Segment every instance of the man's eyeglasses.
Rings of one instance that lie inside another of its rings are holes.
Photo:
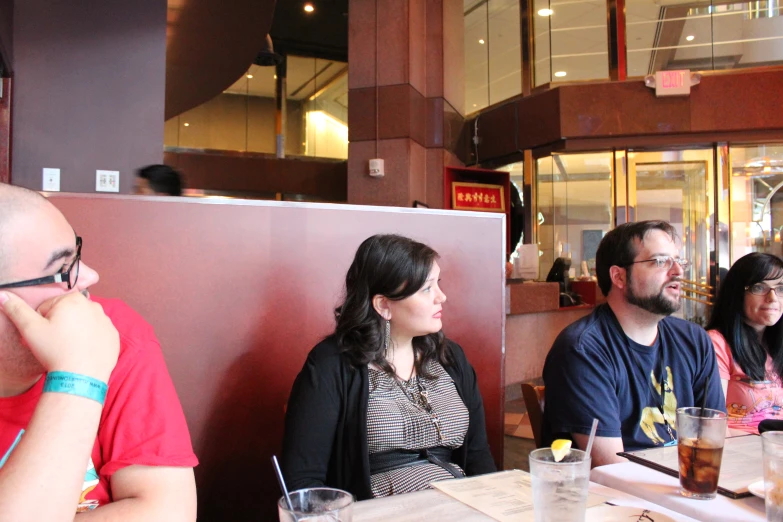
[[[771,287],[765,284],[761,283],[757,283],[757,284],[746,286],[745,290],[750,293],[757,296],[767,296],[769,292],[774,290],[777,297],[783,297],[783,286]]]
[[[655,263],[655,267],[659,269],[664,269],[668,271],[676,262],[683,270],[687,270],[690,266],[690,261],[682,258],[676,258],[669,256],[660,256],[651,259],[636,261],[624,265],[624,267],[639,263]]]
[[[81,238],[76,236],[76,254],[74,259],[67,269],[54,275],[12,283],[0,285],[0,289],[4,289],[45,285],[55,283],[67,283],[67,288],[72,289],[76,284],[78,280],[82,242]]]

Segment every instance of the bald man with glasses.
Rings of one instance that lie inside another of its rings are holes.
[[[159,520],[191,521],[196,519],[196,499],[193,467],[197,464],[182,410],[151,326],[122,302],[91,297],[87,289],[99,280],[97,272],[81,261],[82,239],[76,235],[62,214],[38,193],[0,183],[0,387],[0,519],[19,521]]]
[[[608,300],[590,314],[565,328],[555,341],[547,357],[543,374],[546,393],[543,429],[545,440],[572,438],[580,448],[585,448],[593,420],[598,418],[597,436],[591,452],[592,466],[625,461],[616,453],[666,445],[676,445],[676,409],[706,403],[706,407],[726,411],[712,343],[700,325],[669,316],[681,309],[681,281],[690,264],[679,256],[680,243],[674,227],[664,221],[644,221],[621,225],[607,233],[599,245],[596,255],[596,269],[599,287]]]

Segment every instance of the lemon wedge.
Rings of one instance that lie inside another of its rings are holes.
[[[557,439],[551,444],[551,449],[555,462],[559,462],[565,458],[569,454],[571,450],[572,441],[563,439]]]

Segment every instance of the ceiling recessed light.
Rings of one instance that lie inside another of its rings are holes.
[[[475,103],[471,106],[476,107],[477,107],[477,103],[476,105]]]
[[[277,79],[277,75],[275,73],[273,76],[273,79],[277,80],[275,79]]]
[[[480,39],[479,38],[478,43],[483,45],[484,43],[485,45],[485,41],[484,39]]]
[[[190,124],[186,122],[183,124],[185,127],[188,127]]]
[[[536,11],[538,15],[543,17],[550,16],[553,14],[553,10],[546,8]]]
[[[567,73],[566,71],[558,71],[554,73],[555,78],[556,77],[564,77],[568,74]]]
[[[314,11],[314,7],[312,3],[309,2],[304,4],[304,11],[308,13],[312,13]]]
[[[686,36],[686,40],[689,41],[691,41],[695,39],[695,36],[691,35],[687,35],[689,36]]]
[[[252,79],[253,77],[253,75],[252,74],[248,74],[245,76],[249,79]]]

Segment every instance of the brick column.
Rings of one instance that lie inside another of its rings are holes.
[[[433,208],[443,208],[443,165],[462,165],[453,153],[462,126],[464,105],[464,69],[462,0],[349,0],[349,118],[348,203],[410,207],[415,199],[426,203]],[[385,177],[373,178],[368,175],[368,161],[373,158],[385,159]]]

